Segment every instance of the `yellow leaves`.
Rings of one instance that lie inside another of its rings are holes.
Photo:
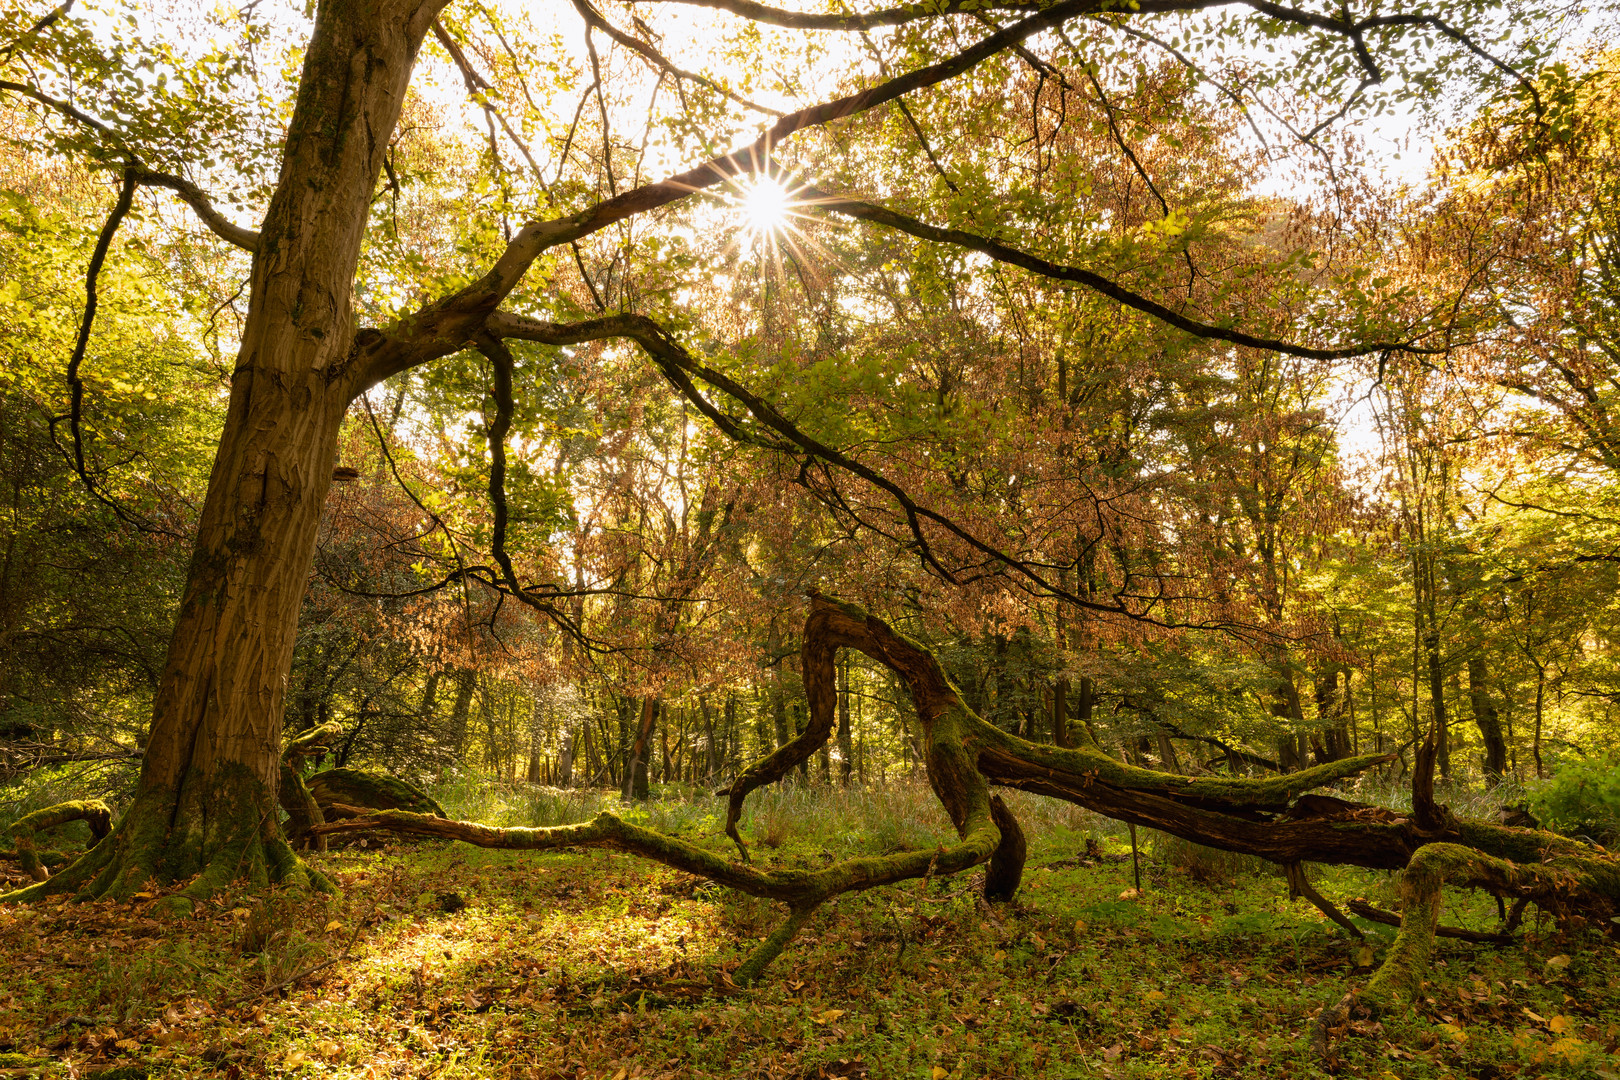
[[[1371,945],[1363,944],[1358,951],[1356,955],[1355,962],[1355,967],[1372,967],[1375,961],[1375,955]]]
[[[1571,962],[1569,955],[1557,955],[1546,960],[1546,966],[1556,971],[1561,971],[1568,968]]]
[[[329,1039],[318,1041],[316,1048],[323,1057],[329,1060],[337,1060],[343,1054],[341,1044]]]
[[[245,918],[251,914],[250,908],[245,907],[238,907],[230,910],[229,915],[236,918]]]
[[[329,933],[343,928],[345,924],[342,920],[334,919],[327,923],[324,928],[325,932]]]
[[[1146,992],[1143,996],[1144,1000],[1151,1002],[1166,1000],[1167,996],[1163,991],[1155,989]]]
[[[143,891],[134,893],[131,899],[138,900],[146,900],[155,898],[155,893]]]
[[[1439,1025],[1439,1030],[1442,1035],[1459,1045],[1468,1041],[1469,1036],[1463,1028],[1455,1023],[1443,1023]]]
[[[613,1080],[627,1080],[629,1074],[629,1070],[628,1066],[621,1066],[614,1075]]]
[[[1574,1061],[1585,1056],[1587,1047],[1581,1040],[1569,1037],[1556,1040],[1548,1046],[1548,1054],[1562,1057],[1569,1061]]]
[[[1575,1026],[1574,1021],[1566,1015],[1556,1015],[1546,1022],[1548,1029],[1555,1035],[1564,1035],[1573,1030]]]
[[[810,1018],[812,1022],[818,1025],[826,1025],[832,1023],[842,1016],[846,1014],[846,1010],[836,1009],[828,1009],[820,1013],[812,1014]]]
[[[1527,1017],[1538,1023],[1545,1024],[1547,1023],[1546,1019],[1527,1007],[1520,1009]]]
[[[948,1070],[938,1065],[934,1065],[931,1071],[931,1080],[945,1080],[949,1075]]]
[[[1127,888],[1118,895],[1118,900],[1134,900],[1139,899],[1142,895],[1140,891],[1134,888]]]

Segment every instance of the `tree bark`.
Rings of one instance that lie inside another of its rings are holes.
[[[648,774],[648,753],[651,739],[658,716],[659,702],[655,696],[649,695],[641,700],[640,718],[633,743],[628,749],[623,792],[623,798],[644,801],[651,797]]]
[[[1476,724],[1480,732],[1484,751],[1484,770],[1487,784],[1495,787],[1507,773],[1507,747],[1498,711],[1491,697],[1484,658],[1476,654],[1470,657],[1467,663],[1471,706]]]
[[[445,0],[323,0],[317,11],[285,143],[278,182],[259,233],[250,279],[251,295],[224,426],[200,517],[186,586],[155,700],[152,726],[136,797],[110,840],[35,890],[78,890],[87,897],[127,898],[150,882],[192,881],[169,905],[180,910],[235,878],[330,885],[301,865],[279,832],[277,804],[285,684],[324,499],[331,479],[342,419],[360,385],[350,304],[360,248],[378,175],[401,108],[418,47]]]
[[[839,665],[838,724],[837,735],[840,757],[840,785],[846,787],[850,785],[855,765],[850,704],[849,667],[847,654]]]

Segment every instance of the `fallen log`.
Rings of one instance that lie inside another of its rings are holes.
[[[1264,858],[1289,868],[1293,891],[1337,913],[1304,879],[1301,864],[1314,862],[1403,871],[1403,892],[1410,894],[1395,947],[1365,991],[1365,1000],[1393,1008],[1411,996],[1424,970],[1435,931],[1440,883],[1483,888],[1534,903],[1558,915],[1589,914],[1607,928],[1620,894],[1620,869],[1610,855],[1552,833],[1457,817],[1432,799],[1433,741],[1418,754],[1410,815],[1312,792],[1394,759],[1392,755],[1363,755],[1276,777],[1242,778],[1166,774],[1125,764],[1094,748],[1068,748],[1032,743],[999,729],[970,710],[930,650],[857,607],[812,594],[801,656],[811,718],[801,735],[745,769],[729,788],[725,831],[743,860],[730,862],[701,847],[602,815],[585,824],[548,829],[504,829],[395,811],[327,823],[313,831],[324,833],[379,829],[456,839],[480,846],[542,850],[570,846],[602,846],[635,853],[788,906],[787,919],[752,953],[739,975],[756,979],[820,904],[836,894],[931,875],[953,874],[988,861],[986,899],[1004,902],[1016,893],[1024,861],[1023,836],[1009,810],[989,793],[992,786],[1011,787],[1064,800],[1134,826],[1154,828],[1202,845]],[[840,648],[855,648],[895,671],[911,694],[929,783],[958,831],[959,844],[934,851],[848,859],[814,872],[755,869],[738,827],[749,793],[783,777],[831,740],[835,719],[834,659]]]

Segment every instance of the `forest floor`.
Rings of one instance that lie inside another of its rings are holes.
[[[160,920],[139,905],[51,903],[0,912],[0,1076],[133,1077],[539,1078],[968,1078],[1306,1077],[1324,1075],[1305,1041],[1313,1014],[1365,980],[1393,931],[1366,923],[1369,947],[1353,942],[1303,901],[1289,902],[1282,874],[1158,838],[1142,858],[1143,894],[1134,897],[1129,841],[1075,812],[1034,823],[1026,881],[1014,905],[989,912],[975,897],[976,874],[843,897],[824,908],[754,989],[736,989],[726,975],[781,914],[769,905],[632,857],[600,852],[508,853],[437,843],[353,847],[315,857],[345,888],[341,900],[275,893],[207,907],[188,920]],[[1421,1008],[1362,1028],[1341,1044],[1337,1075],[1364,1078],[1620,1077],[1620,949],[1596,931],[1562,931],[1530,918],[1520,944],[1502,949],[1442,940]],[[787,797],[756,826],[758,857],[780,865],[816,865],[874,840],[854,823],[840,834],[837,807],[804,835],[790,835],[814,797]],[[1384,874],[1313,868],[1321,892],[1392,904],[1394,879]],[[1448,894],[1443,922],[1488,929],[1496,917],[1490,898]],[[916,824],[912,843],[938,826]]]

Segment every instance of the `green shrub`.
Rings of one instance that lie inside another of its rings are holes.
[[[1548,781],[1531,789],[1527,794],[1531,810],[1546,826],[1568,834],[1584,835],[1608,847],[1620,839],[1620,759],[1609,756],[1564,762]]]

